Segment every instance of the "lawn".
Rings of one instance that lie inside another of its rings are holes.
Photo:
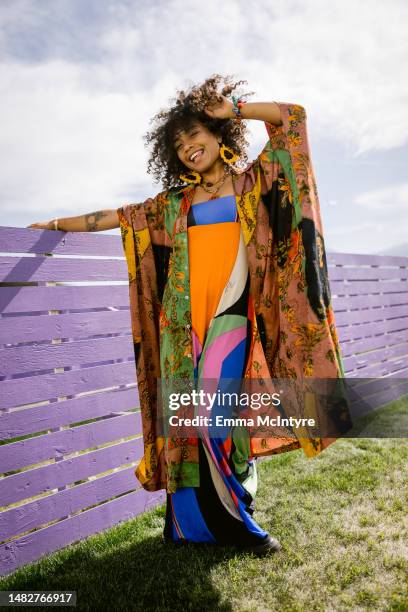
[[[262,559],[233,549],[188,545],[182,547],[161,544],[165,510],[159,508],[47,557],[0,580],[0,590],[77,590],[77,610],[215,610],[230,611],[269,610],[290,611],[367,610],[408,611],[408,446],[405,438],[374,438],[382,423],[381,418],[370,423],[368,418],[363,438],[338,440],[317,457],[308,460],[301,450],[270,457],[259,462],[259,490],[254,518],[282,542],[283,550]],[[407,402],[400,400],[391,404],[381,413],[399,424],[407,419]]]

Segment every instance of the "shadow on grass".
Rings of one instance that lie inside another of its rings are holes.
[[[398,399],[379,407],[372,411],[356,419],[351,430],[346,434],[346,438],[408,438],[408,395]]]
[[[139,540],[127,540],[122,536],[128,527],[126,523],[95,537],[92,547],[88,539],[40,561],[0,581],[0,590],[75,590],[77,594],[77,610],[168,610],[189,609],[232,611],[232,607],[221,600],[221,594],[215,589],[211,574],[213,569],[235,556],[239,561],[243,554],[238,549],[196,544],[164,544],[160,536],[138,536]],[[45,607],[36,609],[50,610]]]

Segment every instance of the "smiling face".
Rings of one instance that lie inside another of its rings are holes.
[[[185,130],[181,130],[177,131],[174,137],[174,147],[178,157],[183,164],[190,170],[194,170],[200,173],[208,171],[216,162],[220,160],[219,151],[221,141],[221,137],[214,134],[205,126],[197,120]]]

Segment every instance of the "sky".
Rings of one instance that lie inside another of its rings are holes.
[[[73,216],[141,201],[163,190],[147,172],[148,151],[142,138],[149,128],[149,120],[159,109],[168,107],[177,91],[217,73],[248,80],[244,90],[256,92],[249,101],[280,101],[300,104],[306,108],[309,139],[320,204],[326,250],[353,253],[408,255],[408,90],[406,68],[408,57],[408,3],[404,0],[284,0],[206,0],[205,4],[180,0],[0,0],[0,106],[2,125],[0,132],[0,226],[22,227],[56,217]],[[249,159],[256,158],[268,138],[262,121],[249,121]],[[105,233],[120,234],[118,228]]]

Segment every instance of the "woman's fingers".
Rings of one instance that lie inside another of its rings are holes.
[[[36,222],[26,226],[27,228],[42,229],[49,229],[49,222],[47,221],[43,221],[45,222]]]
[[[204,109],[207,114],[211,117],[223,119],[224,118],[231,118],[231,109],[233,105],[225,96],[221,95],[219,99],[215,99],[210,102]]]

